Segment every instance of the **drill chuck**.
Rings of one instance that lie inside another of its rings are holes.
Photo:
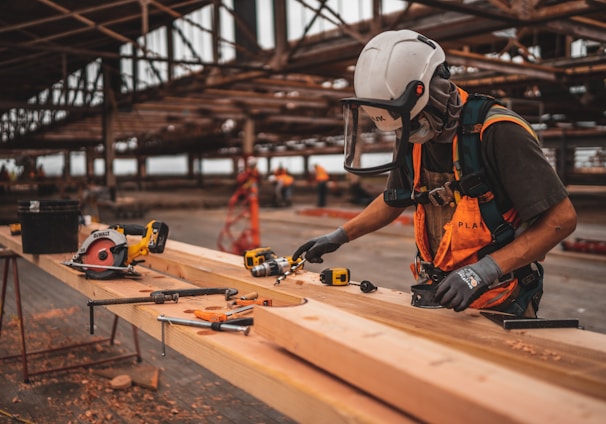
[[[291,265],[287,258],[283,257],[277,257],[279,258],[272,259],[255,266],[251,268],[251,274],[255,277],[260,277],[281,275],[290,270]]]

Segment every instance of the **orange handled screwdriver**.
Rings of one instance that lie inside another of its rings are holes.
[[[241,308],[226,312],[213,312],[198,310],[194,311],[195,316],[203,320],[211,322],[223,322],[228,320],[232,316],[252,309],[256,305],[248,305]]]

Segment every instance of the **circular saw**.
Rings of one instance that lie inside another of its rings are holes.
[[[140,277],[139,273],[135,271],[134,266],[145,261],[136,258],[152,253],[163,253],[168,234],[168,226],[162,222],[150,221],[146,226],[134,225],[114,225],[107,229],[93,231],[89,237],[85,240],[72,260],[63,264],[84,272],[87,278],[96,279],[113,279],[121,276],[132,277]],[[128,245],[127,235],[141,235],[141,240],[137,243]]]

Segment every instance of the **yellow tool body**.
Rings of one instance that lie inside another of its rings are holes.
[[[71,261],[62,262],[63,264],[84,272],[89,279],[111,279],[120,276],[141,277],[134,269],[134,266],[143,261],[136,258],[153,253],[163,253],[169,232],[168,226],[162,222],[152,220],[145,226],[133,224],[119,225],[114,225],[106,229],[96,230],[85,240]],[[132,242],[132,238],[127,241],[127,236],[141,236],[137,242]]]
[[[125,235],[141,235],[141,239],[136,243],[128,245],[127,257],[126,264],[132,264],[136,258],[140,256],[146,256],[150,253],[162,253],[164,249],[168,233],[168,227],[163,223],[158,221],[152,220],[143,228],[141,226],[129,224],[124,226],[120,225],[114,225],[111,228]]]
[[[243,255],[244,263],[245,268],[250,270],[252,268],[277,257],[273,250],[269,247],[261,247],[253,249],[246,250]]]
[[[320,272],[320,281],[324,284],[334,286],[339,286],[348,285],[350,281],[350,270],[347,268],[327,268]]]

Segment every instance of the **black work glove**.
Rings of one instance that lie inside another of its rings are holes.
[[[474,264],[466,266],[452,272],[438,285],[434,299],[444,307],[453,309],[457,312],[464,310],[476,299],[482,294],[488,290],[490,284],[502,276],[502,271],[490,256],[486,256]]]
[[[338,229],[330,233],[311,239],[299,247],[292,256],[293,261],[297,259],[305,252],[305,258],[308,262],[315,263],[323,263],[322,254],[333,252],[339,248],[343,244],[349,241],[348,237],[345,231],[341,226]]]

